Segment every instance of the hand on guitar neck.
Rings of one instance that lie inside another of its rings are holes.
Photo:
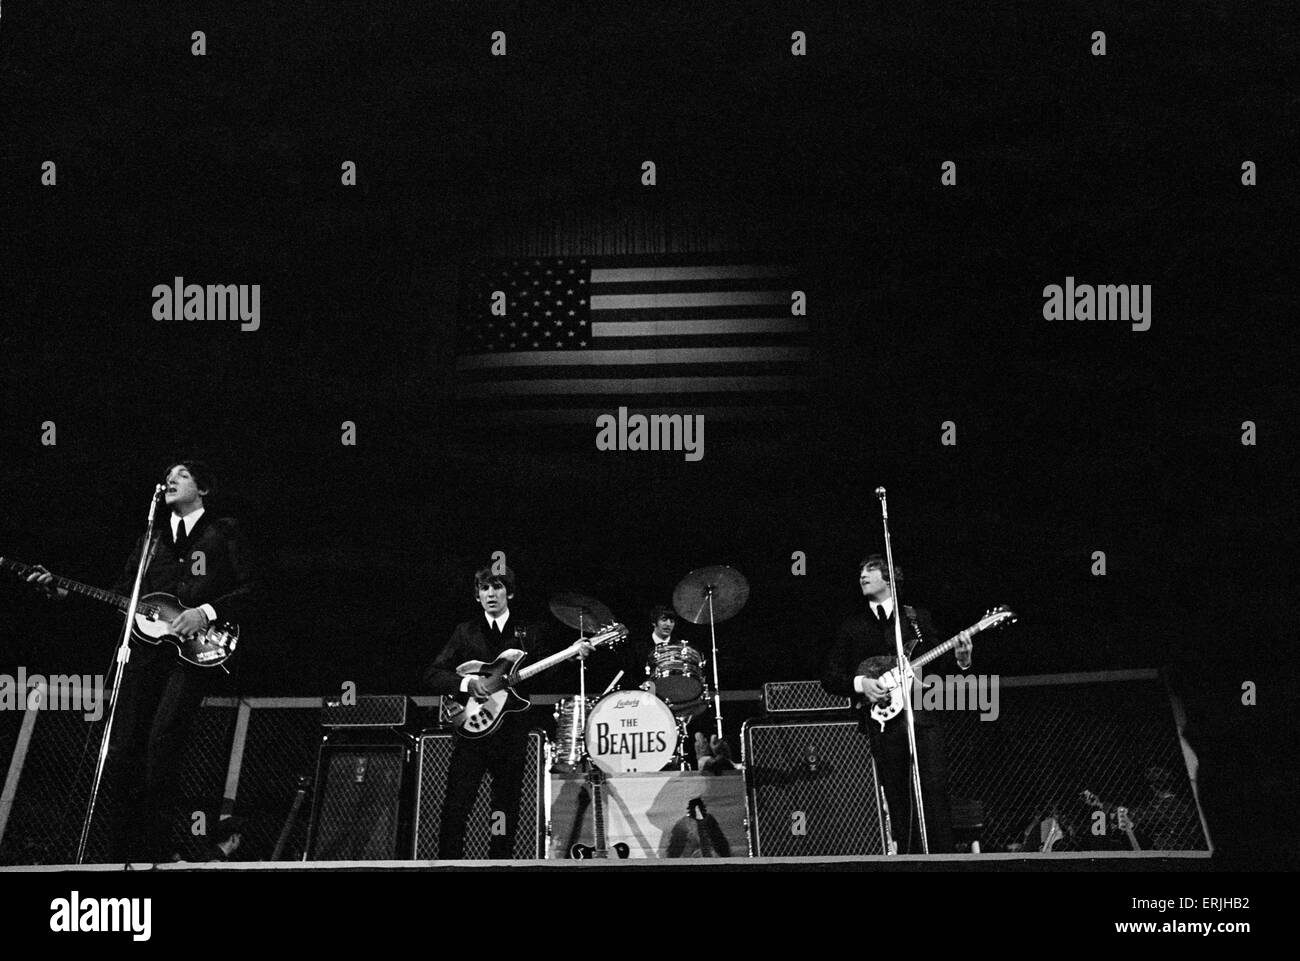
[[[62,600],[67,598],[69,592],[66,588],[58,587],[54,584],[54,575],[42,565],[38,564],[32,567],[32,571],[26,578],[26,582],[40,590],[42,594],[48,598]]]

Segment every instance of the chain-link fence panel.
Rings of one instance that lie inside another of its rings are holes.
[[[82,713],[71,711],[39,711],[36,718],[0,853],[0,864],[73,864],[89,799],[105,720],[87,721]],[[225,781],[234,711],[203,707],[193,726],[179,761],[169,820],[173,827],[171,850],[186,857],[195,854],[191,813],[202,808],[210,813],[220,805]],[[116,838],[130,812],[130,805],[138,802],[140,761],[111,752],[109,756],[87,844],[85,863],[105,863],[113,858]]]
[[[981,802],[984,823],[982,850],[1126,850],[1207,851],[1168,697],[1159,680],[1000,686],[997,719],[981,721],[976,711],[955,712],[947,718],[946,732],[950,769],[950,794],[956,799]]]
[[[87,722],[82,713],[70,711],[38,711],[0,851],[0,864],[69,864],[74,862],[93,779],[104,721]],[[86,862],[91,863],[107,861],[111,852],[114,832],[123,812],[123,765],[110,758],[104,776],[87,845]]]
[[[296,795],[300,779],[311,780],[314,776],[322,735],[320,701],[309,701],[307,706],[267,706],[259,699],[254,699],[243,749],[236,806],[250,819],[243,833],[243,843],[235,856],[237,860],[269,860]],[[281,860],[300,860],[305,852],[311,792],[296,815]]]
[[[231,706],[204,703],[192,727],[177,775],[174,801],[169,822],[172,826],[171,849],[187,860],[198,860],[205,858],[208,845],[206,835],[215,825],[223,802],[231,745],[238,710]],[[204,834],[196,835],[195,813],[204,813]]]
[[[0,779],[6,776],[18,739],[22,724],[23,712],[18,710],[0,710]]]

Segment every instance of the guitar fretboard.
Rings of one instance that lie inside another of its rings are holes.
[[[579,650],[579,644],[576,642],[567,648],[522,669],[517,674],[518,681],[522,682],[572,657]],[[609,642],[613,639],[621,636],[621,632],[617,630],[608,630],[585,640],[594,647],[598,647]]]
[[[54,574],[52,582],[54,586],[112,605],[122,610],[128,607],[131,598],[100,588]],[[36,567],[0,557],[0,569],[9,570],[24,578],[35,572]],[[154,605],[140,603],[138,612],[146,615],[158,612]]]
[[[1000,623],[1003,619],[1013,616],[1008,612],[985,618],[968,628],[960,632],[935,648],[909,661],[913,669],[919,668],[953,648],[964,638],[968,639],[988,628]]]

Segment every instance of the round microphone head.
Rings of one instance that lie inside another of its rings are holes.
[[[875,489],[876,496],[883,498],[886,492],[884,487],[880,486]]]

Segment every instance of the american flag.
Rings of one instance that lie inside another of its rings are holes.
[[[456,398],[478,410],[498,410],[527,421],[579,422],[624,406],[637,412],[680,412],[762,417],[803,407],[807,398],[807,317],[791,315],[792,291],[801,288],[794,267],[775,263],[727,262],[725,257],[594,257],[526,258],[470,264],[463,272],[461,313],[456,350]],[[506,314],[492,313],[494,290],[506,293]]]

